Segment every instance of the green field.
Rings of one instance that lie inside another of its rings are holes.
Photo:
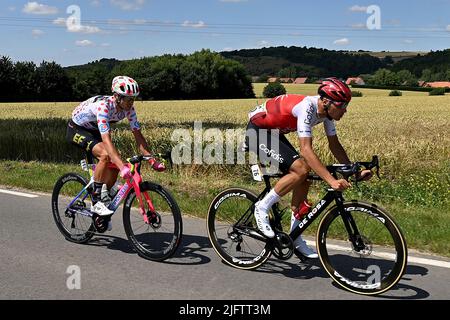
[[[370,160],[373,154],[379,155],[382,167],[382,180],[374,179],[358,189],[354,188],[346,193],[348,199],[359,198],[375,202],[387,208],[399,223],[405,234],[410,247],[450,256],[450,136],[447,131],[450,120],[450,95],[430,97],[427,93],[407,92],[401,97],[387,97],[389,90],[375,90],[365,89],[363,97],[353,99],[345,116],[337,125],[338,134],[351,159],[362,161]],[[67,171],[81,171],[76,164],[82,155],[64,141],[66,123],[77,102],[71,103],[30,103],[0,104],[0,155],[1,185],[14,186],[50,192],[57,177]],[[176,143],[170,139],[174,129],[183,128],[192,131],[194,121],[201,121],[204,129],[217,128],[223,132],[227,129],[244,129],[247,121],[247,112],[265,99],[257,98],[241,100],[153,101],[135,103],[143,131],[154,150],[162,151],[171,148]],[[184,214],[205,217],[209,203],[218,191],[229,186],[244,186],[259,192],[263,186],[252,182],[248,165],[178,165],[163,174],[147,172],[148,178],[161,182],[173,192]],[[132,137],[125,122],[116,127],[113,134],[114,141],[124,156],[134,154]],[[334,162],[328,150],[322,127],[318,126],[314,131],[314,148],[324,163]],[[288,93],[315,94],[316,85],[287,85]],[[323,186],[315,185],[311,193],[311,200],[317,200],[323,191]],[[255,93],[262,92],[263,84],[255,84]],[[295,134],[290,134],[289,139],[297,146]]]
[[[283,85],[286,89],[286,92],[292,94],[314,95],[318,94],[317,93],[318,84],[301,84],[283,83]],[[359,91],[363,93],[363,97],[379,97],[388,96],[391,90],[369,89],[360,88],[356,88],[355,91]],[[262,97],[264,88],[268,83],[253,83],[253,86],[256,97]],[[428,92],[402,91],[403,96],[428,96]],[[355,97],[354,99],[360,99]]]

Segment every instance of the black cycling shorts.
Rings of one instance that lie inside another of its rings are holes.
[[[257,126],[250,121],[248,124],[246,131],[245,143],[249,151],[256,153],[259,161],[265,166],[274,168],[274,165],[280,171],[284,173],[288,173],[290,168],[295,161],[301,157],[292,145],[287,139],[284,134],[280,133],[279,130],[264,129]]]
[[[94,146],[102,141],[101,135],[99,131],[91,130],[82,127],[77,125],[71,120],[70,120],[67,127],[66,140],[71,143],[91,154]]]

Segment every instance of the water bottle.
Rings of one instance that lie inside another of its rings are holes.
[[[294,212],[294,216],[297,220],[301,220],[307,213],[309,213],[312,203],[311,203],[306,200],[304,200],[301,204],[299,208]]]

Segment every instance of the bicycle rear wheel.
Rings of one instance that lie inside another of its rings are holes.
[[[258,233],[256,222],[253,215],[253,206],[257,199],[255,194],[247,190],[239,188],[231,188],[225,190],[216,196],[212,202],[209,209],[207,219],[207,224],[208,236],[213,247],[217,254],[221,257],[223,261],[232,266],[241,269],[255,269],[264,263],[270,256],[272,252],[270,247],[265,238]]]
[[[142,182],[140,192],[147,193],[154,207],[154,211],[151,210],[144,198],[144,205],[146,209],[146,213],[150,220],[150,224],[146,223],[141,213],[138,199],[134,190],[130,193],[125,201],[123,213],[123,221],[126,234],[129,240],[139,255],[147,259],[155,261],[162,261],[172,256],[177,249],[181,241],[182,231],[182,218],[180,210],[176,202],[169,192],[159,185],[149,182]]]
[[[376,205],[359,201],[344,202],[345,215],[341,215],[337,207],[330,209],[324,216],[320,222],[317,234],[317,242],[319,257],[326,271],[341,287],[358,294],[375,295],[386,291],[393,287],[401,278],[405,270],[407,262],[407,251],[406,242],[399,228],[390,215]],[[353,244],[343,220],[348,221],[356,235],[356,240]]]
[[[64,236],[69,241],[77,243],[86,243],[95,235],[95,229],[91,216],[81,214],[85,209],[89,210],[92,202],[90,194],[86,191],[80,194],[74,202],[75,197],[80,193],[87,184],[87,182],[81,175],[74,173],[68,173],[58,179],[54,187],[52,195],[52,211],[55,222],[59,230]]]

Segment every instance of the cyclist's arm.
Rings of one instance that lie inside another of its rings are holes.
[[[142,130],[134,130],[132,131],[139,149],[142,155],[151,155],[147,142],[141,131]]]
[[[307,163],[324,181],[330,185],[337,180],[331,174],[322,163],[313,150],[312,145],[312,137],[301,137],[299,138],[301,154]]]
[[[342,164],[349,164],[351,163],[345,150],[341,144],[336,134],[331,136],[327,136],[330,150],[337,160]]]
[[[119,154],[117,150],[114,146],[111,138],[109,130],[108,132],[101,134],[102,140],[104,144],[106,150],[110,158],[112,163],[113,163],[121,170],[124,166],[124,165]]]

